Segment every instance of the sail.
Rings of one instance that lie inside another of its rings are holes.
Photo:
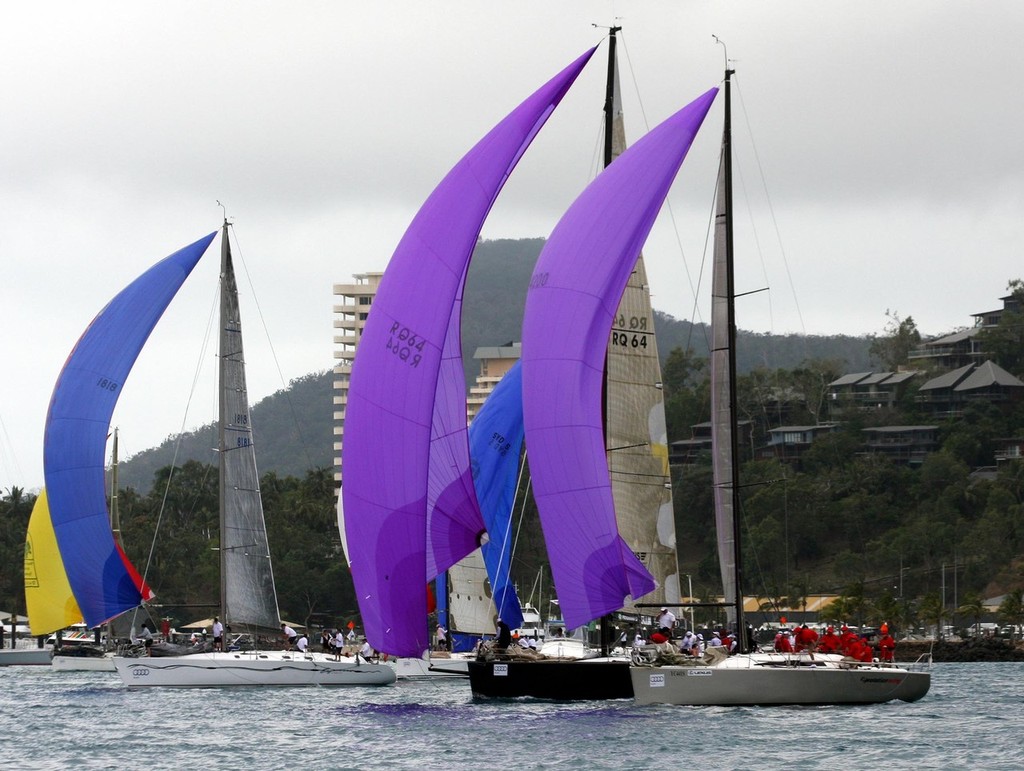
[[[712,281],[711,331],[712,341],[710,356],[711,382],[712,461],[715,519],[720,569],[726,603],[731,602],[736,596],[736,535],[734,525],[734,450],[736,439],[733,435],[735,423],[734,404],[730,398],[732,377],[731,366],[730,326],[733,322],[731,312],[732,290],[728,255],[726,230],[728,226],[726,184],[725,153],[724,149],[719,171],[716,202]],[[731,625],[737,620],[735,607],[726,606],[727,620]]]
[[[32,636],[46,635],[82,621],[83,617],[71,590],[56,541],[50,516],[45,488],[39,493],[31,513],[27,532],[24,565],[24,578],[26,605]]]
[[[523,389],[525,426],[534,490],[565,625],[575,628],[624,606],[627,597],[638,597],[654,589],[653,579],[618,533],[605,453],[602,399],[606,346],[617,304],[656,215],[718,89],[712,89],[650,132],[595,178],[562,218],[543,249],[531,279],[523,325]]]
[[[216,234],[209,235],[157,263],[113,298],[87,328],[68,358],[54,388],[46,421],[44,441],[44,474],[52,523],[68,580],[88,627],[94,627],[139,604],[142,594],[116,545],[110,528],[104,482],[104,452],[111,417],[120,392],[138,354],[165,309]]]
[[[355,588],[368,640],[376,649],[396,655],[418,656],[428,648],[424,583],[478,547],[484,528],[472,485],[465,421],[465,388],[458,335],[458,318],[465,273],[483,222],[503,184],[525,150],[591,56],[591,48],[508,115],[454,167],[426,201],[404,235],[382,279],[354,361],[346,412],[341,512]]]
[[[646,603],[673,604],[680,602],[680,592],[666,422],[661,373],[650,294],[643,254],[641,252],[628,280],[614,317],[607,350],[605,385],[605,446],[619,534],[657,582],[656,588],[641,599]],[[612,46],[609,61],[610,98],[606,109],[610,111],[608,153],[609,164],[626,150],[626,140],[617,65]],[[631,601],[622,609],[636,612]]]
[[[448,570],[448,627],[453,640],[457,634],[461,639],[473,636],[477,639],[486,634],[493,635],[495,630],[495,609],[487,569],[480,549],[476,549]]]
[[[261,496],[247,393],[244,356],[238,295],[226,225],[222,233],[221,274],[220,376],[220,442],[221,574],[224,623],[238,631],[243,628],[266,632],[278,632],[280,620]]]
[[[520,603],[510,575],[510,560],[512,541],[512,520],[523,441],[522,390],[521,362],[517,361],[501,379],[469,426],[469,437],[474,485],[489,538],[481,550],[498,616],[514,630],[522,625],[523,619]]]

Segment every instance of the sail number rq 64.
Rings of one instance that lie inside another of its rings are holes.
[[[422,352],[425,345],[425,339],[398,322],[393,322],[385,348],[412,367],[417,367],[422,359]]]

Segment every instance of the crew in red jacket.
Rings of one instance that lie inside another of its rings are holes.
[[[793,653],[793,646],[790,640],[789,630],[782,628],[777,634],[774,641],[774,647],[775,651],[783,653]]]
[[[860,662],[869,663],[873,662],[873,649],[866,641],[856,635],[849,648],[848,656]]]
[[[890,662],[894,661],[895,639],[889,634],[887,624],[883,624],[880,630],[881,635],[878,641],[879,657],[882,662]]]
[[[804,623],[795,631],[796,645],[796,652],[807,651],[812,654],[817,647],[818,633],[809,627]]]
[[[829,626],[826,631],[821,637],[818,643],[818,650],[826,654],[839,652],[841,645],[840,637],[836,634],[833,626]]]
[[[858,638],[845,624],[841,627],[840,642],[840,651],[845,655],[850,655],[849,651],[851,644]]]

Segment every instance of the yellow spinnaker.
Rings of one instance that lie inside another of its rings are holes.
[[[26,603],[31,633],[36,636],[44,635],[83,621],[83,616],[71,590],[60,554],[52,524],[45,490],[41,490],[31,514],[26,539],[24,570]]]

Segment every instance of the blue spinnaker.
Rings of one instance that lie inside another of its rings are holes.
[[[112,299],[93,320],[71,352],[55,385],[46,421],[44,444],[44,472],[52,522],[71,589],[89,627],[94,627],[140,604],[141,592],[115,543],[110,525],[105,493],[104,456],[111,418],[122,387],[138,355],[164,310],[216,235],[212,233],[154,265]]]
[[[474,486],[489,538],[481,548],[492,590],[492,596],[500,618],[512,629],[520,627],[523,621],[521,606],[510,576],[510,552],[512,540],[512,513],[516,495],[517,475],[523,442],[522,379],[520,362],[516,362],[504,376],[487,399],[468,429]]]

